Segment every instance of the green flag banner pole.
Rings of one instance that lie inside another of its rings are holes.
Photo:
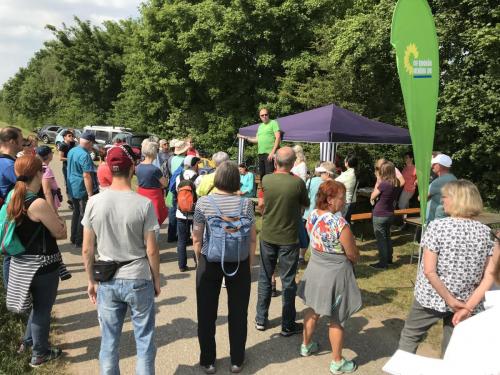
[[[396,5],[393,16],[391,30],[391,43],[396,51],[397,68],[403,95],[408,124],[412,142],[418,182],[422,223],[425,223],[432,152],[434,139],[439,83],[439,66],[438,43],[432,12],[426,0],[399,0]]]

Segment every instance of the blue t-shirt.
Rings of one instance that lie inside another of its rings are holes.
[[[148,164],[140,163],[136,168],[135,174],[136,174],[139,186],[143,188],[161,188],[162,186],[160,180],[163,176],[159,168],[152,164]]]
[[[83,172],[92,173],[93,188],[93,192],[98,192],[98,187],[96,175],[96,168],[88,151],[80,146],[78,146],[71,149],[68,154],[67,170],[68,190],[71,197],[78,199],[82,199],[87,193],[84,182],[83,176]]]
[[[316,201],[316,196],[319,189],[319,187],[323,181],[320,177],[315,176],[308,180],[306,184],[306,187],[308,191],[308,196],[310,201],[310,205],[309,206],[305,211],[303,215],[303,220],[307,220],[309,215],[311,211],[315,209]]]
[[[7,195],[14,186],[17,180],[17,178],[14,172],[14,167],[15,159],[9,155],[3,154],[0,158],[0,198],[5,199]]]
[[[255,189],[254,176],[252,172],[248,172],[244,175],[240,175],[240,190],[243,194],[244,193],[243,197],[248,197],[250,198],[255,196]]]
[[[441,200],[441,188],[447,183],[458,179],[451,173],[447,173],[443,175],[434,179],[429,186],[429,198],[427,206],[427,215],[426,222],[428,223],[435,219],[439,219],[443,218],[447,216],[444,211]]]

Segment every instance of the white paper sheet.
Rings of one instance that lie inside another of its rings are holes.
[[[453,369],[449,368],[443,360],[425,357],[400,350],[397,350],[396,352],[383,368],[383,371],[389,374],[396,375],[445,375],[453,373]]]

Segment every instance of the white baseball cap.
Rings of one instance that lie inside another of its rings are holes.
[[[452,160],[448,155],[442,154],[437,154],[431,161],[431,165],[435,164],[439,164],[445,167],[450,168],[452,165]]]

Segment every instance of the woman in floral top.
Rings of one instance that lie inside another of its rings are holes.
[[[332,360],[330,364],[330,371],[335,374],[348,373],[356,371],[356,364],[351,360],[346,360],[342,355],[342,347],[344,336],[343,325],[350,316],[361,308],[361,295],[354,276],[353,265],[359,259],[359,251],[356,246],[354,237],[346,220],[342,217],[341,212],[345,204],[345,186],[340,182],[329,180],[320,185],[316,198],[316,209],[312,211],[307,221],[306,227],[311,239],[311,257],[298,288],[297,294],[309,308],[305,311],[304,321],[303,342],[300,349],[301,356],[308,356],[318,350],[318,344],[311,339],[320,315],[325,315],[330,317],[329,334],[332,351]]]
[[[421,244],[424,250],[422,262],[420,266],[414,292],[415,298],[401,335],[399,346],[401,350],[415,353],[426,332],[439,320],[443,320],[443,329],[442,352],[444,353],[449,342],[454,326],[471,315],[483,310],[482,299],[493,283],[495,263],[498,261],[499,251],[493,252],[493,243],[490,236],[490,228],[474,219],[482,210],[482,202],[478,189],[468,180],[459,180],[447,183],[442,189],[442,198],[444,210],[450,217],[432,221],[425,232]]]

